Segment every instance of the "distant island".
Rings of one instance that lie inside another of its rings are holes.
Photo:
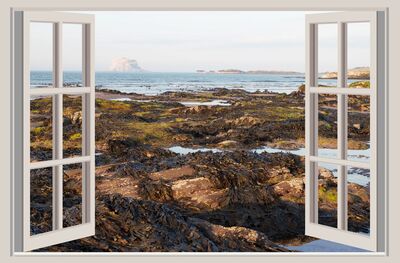
[[[289,71],[269,70],[253,70],[247,71],[236,69],[223,69],[221,70],[199,70],[195,71],[198,73],[202,73],[221,74],[266,74],[285,75],[300,75],[304,74],[304,73],[293,71]]]
[[[347,75],[348,79],[369,79],[370,77],[370,71],[369,67],[358,67],[350,69],[349,68]],[[321,73],[320,78],[325,79],[337,79],[337,72],[323,72],[325,73]]]
[[[110,67],[110,71],[119,72],[145,72],[145,70],[139,66],[138,62],[134,59],[130,59],[125,57],[120,57],[122,58],[115,58],[113,59]]]

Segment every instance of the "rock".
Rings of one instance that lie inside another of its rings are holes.
[[[304,178],[294,178],[292,179],[280,182],[272,186],[272,188],[276,194],[278,194],[283,200],[294,201],[294,200],[298,201],[302,201],[305,202],[301,199],[304,199],[304,195],[305,185]]]
[[[347,75],[349,80],[350,79],[369,79],[370,75],[370,71],[368,67],[356,67],[358,68],[349,69]],[[327,72],[320,76],[320,78],[327,79],[336,79],[337,77],[337,72]]]
[[[122,58],[114,58],[110,67],[111,72],[112,71],[121,72],[142,72],[144,71],[139,65],[137,61],[133,59],[129,59],[125,57],[120,57]]]
[[[305,84],[303,84],[299,86],[298,91],[299,93],[304,94],[305,94]]]
[[[238,143],[236,141],[232,140],[226,140],[224,141],[223,141],[219,143],[218,142],[218,146],[224,148],[228,148],[237,146]]]
[[[214,209],[219,208],[225,204],[227,200],[227,189],[215,189],[212,182],[208,178],[202,177],[197,178],[175,181],[172,185],[172,193],[174,200],[178,202],[183,206],[191,209],[198,210],[210,210]]]
[[[283,252],[288,250],[273,243],[262,233],[242,227],[225,227],[213,224],[204,220],[184,216],[168,206],[149,201],[142,201],[123,197],[119,195],[109,195],[99,197],[96,212],[96,236],[41,249],[40,251],[66,251],[142,252],[165,252],[182,251],[193,252],[244,251]],[[70,212],[68,216],[72,218],[78,214]]]
[[[318,178],[321,179],[333,179],[334,177],[333,172],[325,168],[319,168],[319,174]]]
[[[261,120],[258,118],[253,117],[249,116],[243,116],[239,118],[232,121],[227,121],[227,123],[232,123],[237,126],[252,126],[256,124],[261,123]]]
[[[76,113],[75,111],[71,117],[71,121],[73,125],[77,124],[81,125],[82,123],[82,111],[77,111]]]
[[[199,105],[195,105],[197,106],[189,107],[182,107],[170,109],[169,112],[173,114],[205,114],[210,113],[213,111],[212,107],[214,106]]]

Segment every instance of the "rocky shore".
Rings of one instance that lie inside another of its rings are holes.
[[[356,67],[358,68],[349,69],[347,73],[348,80],[349,79],[356,79],[360,80],[365,79],[363,80],[371,78],[370,77],[370,72],[369,67]],[[324,72],[320,78],[325,79],[337,79],[337,72]]]
[[[286,153],[257,153],[250,150],[258,147],[267,146],[282,149],[296,149],[304,146],[304,95],[301,88],[296,92],[285,94],[262,92],[251,93],[241,90],[217,89],[199,93],[169,92],[154,96],[147,96],[103,90],[97,92],[96,109],[96,220],[96,236],[45,248],[41,251],[264,251],[273,252],[288,251],[284,246],[310,241],[310,237],[304,236],[304,160],[302,156]],[[42,170],[32,174],[32,234],[49,231],[51,227],[51,171]],[[51,156],[51,121],[46,118],[51,101],[45,97],[32,102],[34,128],[31,133],[33,160],[42,160]],[[81,182],[79,166],[71,166],[64,174],[64,225],[69,226],[81,223]],[[365,149],[368,145],[368,101],[360,97],[353,97],[349,104],[349,122],[352,126],[349,130],[349,146],[353,149]],[[369,232],[369,188],[349,182],[349,231]],[[332,171],[320,167],[319,183],[320,223],[333,226],[336,221],[337,181]],[[66,151],[72,155],[81,153],[80,139],[78,135],[81,119],[76,98],[68,97],[64,103],[66,112],[64,118]],[[320,148],[331,148],[336,144],[335,101],[330,95],[319,98],[320,108]],[[180,154],[167,150],[172,146],[213,148],[220,150]]]

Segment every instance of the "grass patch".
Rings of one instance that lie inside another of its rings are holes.
[[[354,82],[350,84],[349,85],[350,88],[370,88],[370,81],[357,81],[355,82]]]
[[[31,130],[31,133],[36,136],[40,135],[46,132],[47,128],[48,127],[42,127],[38,126],[40,127],[35,127],[35,128]]]
[[[337,191],[334,189],[328,189],[324,187],[320,187],[318,191],[319,200],[323,202],[327,202],[332,203],[337,202]]]
[[[128,123],[129,135],[142,142],[154,145],[165,146],[171,143],[172,134],[169,133],[168,130],[174,123],[160,122],[151,123],[141,122],[133,122],[129,124]]]
[[[76,133],[72,134],[69,138],[71,140],[75,140],[83,138],[82,137],[81,133]]]
[[[131,110],[131,104],[125,102],[115,101],[108,100],[96,99],[96,107],[110,111],[116,111],[120,112],[123,111],[127,111]]]

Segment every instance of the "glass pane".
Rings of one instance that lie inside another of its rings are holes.
[[[338,39],[337,24],[318,24],[318,71],[319,75],[318,84],[320,86],[328,86],[337,87],[337,70],[338,66],[337,62],[338,58],[338,45],[337,47]]]
[[[62,56],[63,70],[63,87],[82,87],[82,46],[83,42],[82,37],[82,24],[63,24],[63,52]]]
[[[63,95],[63,108],[64,106],[63,115],[63,154],[64,158],[82,155],[82,96],[80,95],[76,96],[72,95]]]
[[[336,178],[338,169],[337,165],[319,162],[318,165],[318,169],[319,173],[318,178],[318,224],[334,227],[337,227],[337,180]]]
[[[323,157],[333,158],[337,158],[338,154],[337,145],[337,95],[331,95],[319,94],[318,97],[318,156]]]
[[[67,227],[82,224],[82,164],[78,164],[64,165],[63,168],[63,227]]]
[[[356,161],[369,162],[370,158],[370,96],[349,95],[348,98],[348,159]]]
[[[369,169],[364,169],[353,167],[348,167],[348,230],[354,232],[358,232],[362,233],[369,234],[370,230],[370,195],[369,193],[370,173]]]
[[[53,168],[49,168],[39,169],[32,170],[30,174],[31,178],[30,187],[31,225],[31,235],[34,235],[51,231],[52,229],[52,176]]]
[[[53,87],[53,23],[43,23],[31,22],[30,25],[30,52],[29,54],[30,58],[29,62],[30,64],[30,84],[31,88],[46,87]]]
[[[30,156],[31,162],[49,160],[53,159],[52,144],[53,137],[52,126],[53,119],[52,118],[52,96],[42,96],[38,97],[31,97],[30,106],[30,148]]]
[[[347,30],[348,34],[347,38],[348,48],[347,52],[348,58],[348,70],[347,74],[348,82],[348,86],[352,88],[369,88],[369,84],[370,52],[370,23],[347,23]]]

